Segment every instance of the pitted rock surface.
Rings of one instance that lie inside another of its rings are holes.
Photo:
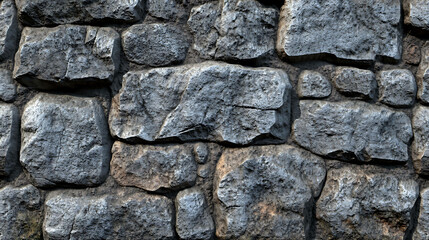
[[[415,78],[413,74],[410,70],[404,69],[395,69],[393,70],[388,70],[382,71],[378,73],[379,99],[382,102],[389,105],[397,107],[403,107],[412,106],[415,102],[417,91],[417,87]]]
[[[375,74],[372,71],[368,70],[361,69],[349,67],[340,67],[335,70],[333,78],[334,84],[338,91],[345,95],[355,97],[361,99],[372,99],[376,98],[377,83]]]
[[[2,0],[0,3],[0,61],[12,56],[14,52],[18,42],[17,38],[19,33],[17,16],[14,0]]]
[[[300,74],[298,82],[298,87],[297,92],[300,98],[323,98],[328,97],[331,93],[332,89],[332,85],[326,77],[319,73],[314,71],[305,70]]]

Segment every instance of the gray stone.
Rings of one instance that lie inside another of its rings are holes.
[[[264,68],[250,68],[229,64],[210,62],[194,65],[166,68],[160,68],[137,72],[129,72],[124,77],[121,91],[113,98],[109,121],[112,136],[131,141],[156,141],[176,139],[183,141],[204,140],[237,144],[243,144],[267,142],[284,142],[289,134],[290,108],[290,93],[291,87],[287,74],[280,69]]]
[[[0,176],[6,176],[10,174],[18,162],[18,155],[20,138],[19,135],[19,112],[18,108],[13,105],[9,104],[0,104],[0,117],[1,121],[0,128]]]
[[[181,240],[182,239],[187,239],[191,240],[198,239],[212,239],[214,235],[214,231],[215,229],[213,220],[210,214],[204,193],[200,190],[196,188],[191,189],[187,189],[179,192],[176,198],[176,230]]]
[[[418,98],[423,102],[429,104],[429,41],[426,41],[422,48],[421,53],[421,61],[417,71],[416,78],[418,86]]]
[[[122,185],[127,186],[135,186],[148,191],[156,191],[166,189],[173,189],[175,190],[191,186],[195,184],[197,168],[193,153],[193,145],[174,145],[160,146],[138,145],[131,145],[116,141],[112,148],[112,157],[110,171],[113,178]]]
[[[421,190],[420,195],[421,200],[420,205],[418,220],[418,223],[415,231],[413,235],[413,239],[416,240],[424,240],[429,239],[429,188],[425,188]]]
[[[16,48],[17,42],[18,32],[19,32],[18,28],[18,24],[17,15],[14,2],[13,0],[2,0],[0,3],[0,61],[1,61],[12,56]]]
[[[196,143],[194,147],[195,160],[200,164],[204,164],[207,162],[209,154],[209,150],[207,145],[203,143]]]
[[[401,58],[402,35],[399,29],[401,18],[401,0],[388,0],[384,1],[372,0],[351,1],[333,0],[320,1],[316,0],[287,0],[281,10],[277,44],[277,49],[280,55],[299,59],[305,57],[332,55],[341,59],[364,61],[372,61],[378,56],[392,58],[397,60]]]
[[[107,176],[110,158],[110,138],[105,117],[101,104],[93,98],[85,98],[44,94],[37,94],[25,107],[22,117],[21,132],[22,137],[20,156],[21,163],[33,180],[35,185],[41,187],[70,184],[75,185],[92,186],[101,184]]]
[[[404,3],[404,14],[405,12],[404,21],[405,23],[410,25],[420,30],[429,31],[429,5],[427,1],[428,0],[405,0]]]
[[[377,83],[375,74],[372,71],[349,67],[338,67],[335,72],[333,78],[334,84],[337,90],[345,95],[359,98],[360,99],[372,99],[376,98]]]
[[[41,197],[39,191],[31,185],[21,187],[17,188],[9,186],[0,189],[0,240],[23,239],[42,239],[41,235],[42,217],[40,205],[41,203]]]
[[[10,102],[15,99],[16,95],[16,86],[14,83],[12,76],[12,72],[8,70],[4,69],[0,69],[0,99],[6,102]]]
[[[209,59],[223,59],[242,60],[255,59],[264,56],[270,52],[274,51],[274,40],[276,31],[278,16],[278,12],[275,8],[263,7],[257,0],[249,0],[245,1],[239,0],[221,0],[218,6],[216,3],[209,3],[192,8],[188,24],[194,36],[194,44],[193,48],[204,58]]]
[[[416,97],[417,89],[416,81],[412,72],[406,69],[397,69],[391,70],[381,71],[378,75],[377,79],[379,88],[379,100],[384,103],[392,106],[399,107],[407,107],[413,105]]]
[[[373,166],[368,167],[356,165],[350,165],[328,171],[326,182],[321,195],[316,205],[316,210],[317,228],[316,239],[405,239],[404,236],[407,229],[411,224],[411,213],[418,197],[419,191],[418,183],[404,173],[402,174],[394,174],[392,170],[377,168]]]
[[[16,0],[19,18],[25,25],[34,26],[60,25],[70,23],[101,23],[112,22],[110,23],[125,22],[130,23],[135,22],[141,19],[144,6],[144,0],[92,0],[88,1],[76,0],[58,0],[54,1],[48,0]]]
[[[44,239],[65,239],[69,240],[86,239],[104,239],[108,240],[117,239],[174,239],[173,216],[173,202],[166,197],[136,192],[138,193],[125,194],[120,192],[116,194],[100,196],[73,196],[67,193],[59,194],[50,194],[45,204],[45,217],[43,227]]]
[[[153,66],[164,66],[182,62],[186,57],[189,46],[190,45],[184,32],[176,26],[171,24],[140,24],[132,26],[122,33],[122,43],[125,54],[128,59],[129,60],[138,64],[143,64]]]
[[[412,136],[412,132],[411,121],[405,113],[393,111],[387,108],[358,101],[330,102],[324,101],[314,101],[304,100],[300,101],[301,115],[293,124],[294,139],[301,146],[317,154],[331,158],[349,161],[362,161],[366,162],[377,160],[396,162],[406,162],[408,159],[408,144]]]
[[[327,97],[331,94],[332,88],[331,84],[328,79],[318,72],[306,70],[300,74],[298,82],[298,90],[297,90],[299,97],[304,98],[323,98]]]
[[[414,135],[414,140],[412,146],[412,148],[414,167],[417,173],[423,175],[429,175],[429,107],[418,106],[414,109],[412,122]]]
[[[256,147],[228,149],[224,152],[217,165],[214,182],[214,193],[216,236],[221,239],[282,239],[286,237],[290,239],[309,239],[311,220],[314,198],[320,194],[326,173],[324,160],[298,148],[285,145],[269,145]]]
[[[178,16],[179,12],[185,10],[180,7],[180,5],[175,1],[177,0],[147,0],[147,8],[148,14],[152,16],[153,17],[165,20],[174,21],[175,21]]]
[[[120,38],[119,34],[112,28],[70,25],[65,25],[53,28],[24,28],[21,38],[20,46],[16,54],[15,59],[14,77],[25,85],[37,88],[70,87],[85,85],[110,84],[117,69],[119,64]]]

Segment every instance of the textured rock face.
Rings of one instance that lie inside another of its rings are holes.
[[[42,218],[40,210],[40,205],[41,199],[39,191],[31,185],[18,188],[14,188],[9,186],[0,189],[0,240],[19,239],[41,239],[41,232]]]
[[[375,99],[376,95],[377,84],[375,75],[372,71],[355,68],[347,67],[338,67],[335,72],[333,79],[336,89],[345,95],[356,97],[362,99]]]
[[[100,103],[96,99],[44,94],[39,94],[27,104],[22,115],[21,132],[22,137],[20,156],[20,161],[22,165],[30,175],[36,186],[43,187],[68,184],[90,186],[102,183],[106,177],[108,172],[110,156],[110,148],[107,123]]]
[[[13,100],[16,96],[16,86],[14,83],[12,76],[12,72],[9,71],[5,69],[0,69],[0,99],[3,101],[9,102]]]
[[[177,5],[176,0],[147,0],[147,4],[148,8],[147,7],[148,14],[156,18],[174,21],[179,13],[180,10],[182,10],[178,4]]]
[[[298,57],[329,54],[341,59],[368,61],[373,60],[378,56],[382,56],[399,60],[401,56],[401,34],[399,30],[401,15],[401,2],[397,0],[378,1],[374,0],[353,1],[331,0],[321,2],[316,0],[293,0],[286,1],[280,14],[280,19],[277,44],[277,49],[281,56]]]
[[[418,87],[418,97],[421,101],[425,103],[429,103],[429,41],[427,41],[422,48],[421,53],[421,61],[416,75]]]
[[[121,185],[138,187],[148,191],[155,191],[165,189],[180,189],[186,187],[191,186],[195,183],[197,168],[193,153],[193,145],[178,145],[160,146],[138,145],[130,145],[116,141],[112,149],[111,174]]]
[[[110,21],[115,22],[128,22],[130,23],[138,21],[142,16],[144,0],[93,0],[89,1],[73,0],[58,0],[54,1],[48,0],[16,0],[20,20],[26,25],[33,26],[57,25],[71,23],[79,23],[102,22]]]
[[[176,198],[176,230],[181,240],[182,239],[187,239],[191,240],[198,239],[209,239],[213,238],[214,232],[214,223],[211,215],[210,215],[204,193],[200,190],[196,188],[191,189],[187,189],[179,192]]]
[[[415,181],[404,175],[395,175],[387,170],[384,172],[380,169],[373,170],[356,165],[329,170],[324,188],[316,206],[317,230],[317,239],[403,239],[405,232],[410,225],[411,219],[411,211],[417,199],[419,192],[419,186]]]
[[[19,142],[19,111],[15,106],[7,104],[0,104],[0,117],[1,121],[0,128],[0,176],[7,176],[13,169],[17,164],[18,160]]]
[[[379,160],[395,162],[406,162],[408,159],[408,144],[412,136],[411,122],[407,115],[401,112],[396,112],[383,107],[372,105],[358,101],[354,102],[350,101],[340,102],[311,101],[305,100],[300,102],[301,113],[301,117],[294,122],[293,128],[294,138],[297,143],[303,147],[317,154],[332,158],[348,161],[366,161]]]
[[[12,55],[15,50],[17,42],[18,30],[18,26],[17,15],[14,2],[13,0],[2,0],[0,3],[0,61]]]
[[[298,84],[298,90],[297,90],[299,97],[304,98],[322,98],[327,97],[331,94],[332,88],[331,84],[328,79],[318,72],[306,70],[300,74]]]
[[[66,194],[50,195],[45,203],[45,217],[43,226],[43,230],[45,239],[155,239],[173,239],[174,234],[173,223],[173,203],[166,197],[141,193],[124,194],[120,193],[119,194],[96,197],[78,196],[79,197],[71,196]]]
[[[393,70],[381,71],[378,76],[379,94],[379,100],[384,103],[393,106],[401,107],[414,105],[413,104],[415,100],[417,91],[417,87],[416,82],[414,76],[411,71],[404,69],[397,69]]]
[[[414,109],[412,122],[413,126],[414,138],[412,149],[413,149],[413,156],[414,166],[417,173],[424,175],[429,175],[429,148],[428,150],[429,144],[429,108],[424,106],[419,106]]]
[[[416,28],[421,29],[419,30],[429,31],[429,5],[426,0],[405,0],[404,3],[404,11],[405,13],[404,20],[406,24],[409,24]]]
[[[309,218],[312,214],[313,198],[319,195],[326,174],[324,160],[307,152],[287,145],[270,146],[252,147],[240,149],[227,149],[223,154],[216,168],[214,184],[214,192],[216,231],[216,236],[222,239],[235,239],[240,238],[244,239],[259,238],[282,238],[286,236],[291,239],[301,239],[308,238],[307,233],[311,223]]]
[[[224,59],[243,60],[254,59],[265,55],[274,49],[274,37],[276,30],[278,15],[278,11],[272,8],[263,7],[258,1],[252,0],[222,0],[218,6],[216,3],[209,3],[193,8],[189,19],[188,24],[194,36],[194,44],[193,48],[198,51],[203,58],[210,59]]]
[[[165,66],[174,63],[180,63],[185,59],[190,44],[189,44],[186,36],[180,28],[170,24],[141,24],[137,25],[134,25],[125,31],[122,35],[122,44],[126,55],[129,60],[136,63],[154,66]]]
[[[14,77],[26,85],[37,88],[68,87],[83,85],[108,84],[112,81],[115,72],[119,63],[120,38],[118,33],[111,28],[103,28],[87,26],[64,25],[53,28],[24,28],[22,33],[20,45],[15,57]]]
[[[415,231],[413,235],[413,239],[416,240],[424,240],[429,238],[429,188],[426,188],[421,190],[420,195],[421,199],[419,216],[418,217],[418,223]]]
[[[202,64],[171,68],[160,68],[139,72],[131,72],[125,75],[122,87],[118,95],[113,99],[109,122],[112,135],[127,140],[153,141],[158,140],[178,139],[183,141],[198,140],[205,140],[238,144],[249,144],[264,136],[264,142],[284,142],[288,136],[290,116],[290,91],[291,87],[287,74],[281,70],[266,68],[247,68],[236,65],[207,62]]]

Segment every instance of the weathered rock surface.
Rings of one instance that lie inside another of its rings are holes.
[[[333,102],[304,100],[300,101],[301,117],[295,121],[292,127],[295,141],[303,147],[317,154],[331,158],[349,161],[369,161],[378,160],[394,162],[406,162],[408,159],[408,144],[412,136],[412,131],[411,122],[407,115],[401,112],[393,111],[387,108],[373,105],[364,102],[356,101]]]
[[[187,189],[179,192],[176,198],[176,230],[181,240],[182,239],[187,239],[191,240],[198,239],[212,239],[214,235],[214,223],[212,217],[209,212],[205,196],[203,192],[197,188],[193,188],[191,189]]]
[[[208,3],[193,8],[189,19],[188,24],[194,36],[194,44],[193,48],[204,58],[209,59],[221,59],[244,60],[255,59],[265,55],[274,50],[274,41],[278,17],[278,12],[275,8],[264,7],[258,1],[254,0],[240,1],[242,0],[222,0],[219,4],[213,3]]]
[[[123,193],[101,196],[72,196],[66,193],[61,194],[50,194],[45,204],[45,217],[43,226],[43,230],[45,239],[114,239],[173,239],[174,235],[173,220],[173,202],[166,197],[141,193],[123,194]]]
[[[362,99],[374,99],[376,96],[377,83],[375,74],[372,71],[349,67],[340,67],[336,69],[333,78],[334,84],[337,90],[345,95],[350,96],[356,97]]]
[[[38,94],[26,105],[22,117],[21,131],[22,137],[20,159],[22,165],[30,175],[36,186],[43,187],[68,184],[90,186],[98,185],[104,181],[108,172],[110,157],[110,147],[107,122],[100,103],[96,99],[44,94]]]
[[[0,128],[0,176],[5,176],[9,174],[18,163],[18,155],[20,138],[19,137],[19,112],[18,108],[13,105],[9,104],[0,104],[0,117],[1,121]]]
[[[319,55],[323,56],[329,54],[341,59],[364,61],[374,60],[378,55],[399,60],[401,56],[401,33],[399,29],[401,17],[401,2],[397,0],[378,1],[374,0],[351,1],[333,0],[324,1],[310,0],[287,0],[281,10],[277,44],[277,49],[280,55],[297,58],[301,57]]]
[[[287,237],[289,239],[306,239],[309,232],[314,198],[320,194],[326,173],[323,159],[297,148],[285,145],[271,145],[236,149],[227,149],[219,160],[216,170],[214,184],[215,217],[216,225],[216,236],[222,239],[241,239],[264,238],[278,239]]]
[[[122,43],[125,54],[128,59],[129,60],[138,64],[143,64],[153,66],[164,66],[182,62],[186,57],[189,46],[190,45],[184,32],[176,26],[171,24],[140,24],[132,26],[122,33]]]
[[[426,31],[429,31],[429,5],[427,1],[425,0],[405,0],[404,3],[404,14],[405,12],[404,20],[405,24],[409,24],[418,29]]]
[[[13,55],[13,53],[16,49],[18,33],[19,32],[18,27],[18,23],[16,10],[15,5],[13,0],[2,0],[0,3],[0,61]]]
[[[416,240],[422,240],[429,239],[429,188],[425,188],[421,190],[420,195],[421,200],[420,205],[418,220],[418,223],[415,231],[413,235],[413,239]]]
[[[419,191],[418,183],[405,175],[395,174],[390,170],[384,170],[372,166],[368,167],[355,165],[349,165],[336,169],[332,169],[328,171],[326,182],[321,195],[316,205],[317,230],[316,239],[404,239],[405,232],[411,224],[411,212],[418,197]]]
[[[416,76],[418,87],[418,98],[423,102],[428,104],[429,102],[429,41],[427,41],[422,48],[421,53],[421,60]]]
[[[27,185],[27,186],[16,188],[9,186],[0,189],[0,240],[19,239],[41,239],[41,235],[42,216],[40,207],[41,201],[41,197],[39,191],[31,185]]]
[[[290,108],[290,94],[291,86],[287,75],[283,70],[268,68],[248,68],[236,65],[208,62],[195,65],[167,68],[160,68],[144,71],[127,73],[124,77],[121,91],[113,98],[109,121],[112,136],[127,140],[142,141],[150,141],[178,139],[182,141],[201,140],[239,144],[248,144],[254,142],[284,142],[289,134]]]
[[[422,106],[418,106],[414,109],[412,122],[414,135],[414,139],[412,147],[413,151],[413,157],[414,167],[417,173],[424,175],[429,175],[429,107]]]
[[[299,97],[304,98],[322,98],[327,97],[331,94],[332,88],[331,84],[328,79],[318,72],[306,70],[300,74],[298,82],[298,90],[297,90]]]
[[[9,102],[13,100],[16,96],[16,85],[15,85],[12,77],[12,73],[8,70],[4,69],[0,69],[0,98],[2,101]]]
[[[17,7],[20,20],[26,25],[33,26],[37,26],[58,25],[70,23],[88,23],[101,22],[105,23],[106,21],[114,23],[121,22],[125,22],[130,23],[135,22],[141,19],[144,6],[144,0],[92,0],[88,1],[74,0],[59,0],[55,1],[47,0],[16,0]]]
[[[110,172],[114,179],[122,185],[127,186],[135,186],[148,191],[155,191],[165,189],[179,189],[191,186],[195,184],[197,168],[193,151],[193,144],[181,145],[153,146],[147,145],[131,145],[116,141],[112,148],[112,156]]]
[[[120,37],[118,33],[111,28],[70,25],[63,25],[55,28],[24,28],[22,33],[20,45],[15,57],[14,77],[26,85],[37,88],[67,87],[71,87],[83,85],[89,85],[110,84],[117,69],[119,63]]]
[[[382,71],[378,74],[379,96],[379,100],[384,103],[393,106],[399,107],[403,107],[412,106],[415,101],[417,91],[417,87],[416,82],[414,76],[410,70],[404,69],[397,69],[391,70]]]
[[[180,11],[183,11],[180,6],[176,1],[177,0],[147,0],[147,10],[149,15],[153,17],[165,20],[174,21],[177,17]]]

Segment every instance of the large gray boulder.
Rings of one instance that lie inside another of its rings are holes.
[[[420,204],[418,220],[417,226],[415,231],[413,235],[413,239],[416,240],[424,240],[429,239],[429,188],[425,188],[421,190],[420,195],[421,200]]]
[[[402,35],[399,29],[401,18],[401,0],[388,0],[384,1],[372,0],[351,1],[335,0],[320,1],[316,0],[287,0],[281,10],[277,44],[277,49],[280,55],[299,59],[303,57],[307,57],[332,55],[341,59],[364,61],[372,61],[378,56],[399,60],[401,57]]]
[[[347,165],[336,169],[332,169],[328,171],[326,182],[321,195],[316,205],[316,214],[317,224],[316,239],[405,239],[404,236],[407,229],[411,225],[413,208],[419,195],[419,187],[418,183],[405,173],[397,172],[391,169],[384,169],[372,166]]]
[[[25,85],[37,88],[59,88],[81,86],[88,85],[92,86],[102,84],[110,84],[119,65],[120,42],[120,37],[118,33],[111,28],[105,27],[98,27],[71,25],[64,25],[53,28],[24,28],[21,38],[20,45],[15,57],[15,65],[13,75],[18,80]]]
[[[19,127],[20,125],[19,112],[18,108],[11,104],[0,104],[0,117],[1,121],[0,128],[0,176],[7,176],[13,171],[14,167],[18,165],[18,161],[19,141],[20,143],[19,134]]]
[[[285,145],[269,145],[245,148],[232,148],[225,151],[217,164],[214,182],[214,193],[216,236],[221,239],[251,239],[255,238],[268,239],[282,239],[286,237],[290,239],[309,239],[311,234],[309,230],[312,223],[311,219],[314,200],[321,192],[326,173],[324,160],[298,148]]]
[[[100,103],[92,98],[85,98],[44,94],[43,93],[35,96],[25,107],[22,117],[21,130],[22,137],[20,156],[20,162],[30,176],[36,186],[41,187],[60,185],[71,185],[94,186],[102,183],[107,176],[110,158],[110,138],[104,113]]]
[[[419,99],[423,102],[427,104],[429,104],[429,41],[426,41],[421,50],[421,61],[417,71],[416,78],[418,87],[418,91],[417,95]]]
[[[404,0],[404,22],[416,28],[417,29],[425,31],[429,31],[429,5],[427,1],[425,0]]]
[[[13,80],[11,71],[4,69],[0,69],[0,98],[1,100],[6,102],[10,102],[14,100],[16,96],[16,86]]]
[[[415,108],[413,112],[412,125],[413,125],[414,139],[412,146],[412,152],[414,167],[417,173],[423,175],[429,175],[429,137],[428,139],[429,133],[429,107],[422,106],[420,105]]]
[[[1,61],[12,56],[16,48],[17,43],[18,31],[19,33],[18,27],[18,23],[16,10],[14,0],[2,0],[0,3],[0,61]]]
[[[362,161],[366,162],[377,160],[405,163],[408,159],[408,144],[412,136],[411,122],[408,116],[404,113],[394,111],[384,107],[373,105],[359,101],[330,102],[324,101],[315,101],[305,100],[300,102],[301,116],[294,123],[292,127],[295,141],[303,147],[317,154],[331,158],[349,161]]]
[[[158,68],[144,71],[127,73],[124,77],[121,91],[113,98],[109,119],[111,134],[115,137],[132,141],[157,141],[174,139],[183,141],[204,140],[237,144],[248,144],[254,142],[284,142],[287,138],[289,132],[290,110],[290,95],[291,86],[287,75],[283,70],[268,68],[250,68],[229,64],[210,62],[200,64],[166,68]]]

